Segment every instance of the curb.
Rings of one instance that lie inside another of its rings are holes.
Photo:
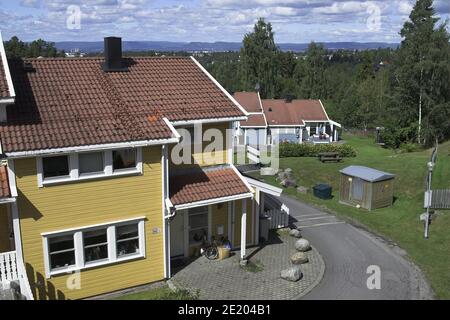
[[[318,276],[315,280],[308,288],[298,295],[290,300],[299,300],[303,297],[310,293],[322,280],[324,276],[326,268],[325,262],[324,262],[323,258],[319,252],[315,247],[311,245],[311,248],[320,260],[320,271]]]

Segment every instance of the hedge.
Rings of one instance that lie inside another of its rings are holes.
[[[336,152],[342,157],[356,157],[356,153],[355,149],[351,146],[346,144],[319,144],[315,145],[311,144],[282,143],[281,143],[279,146],[279,152],[280,158],[293,157],[316,157],[319,153],[328,152]]]

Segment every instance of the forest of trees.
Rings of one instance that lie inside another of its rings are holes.
[[[211,56],[203,58],[202,62],[226,89],[232,92],[259,90],[263,98],[284,98],[288,95],[300,99],[322,99],[330,116],[348,128],[369,129],[384,127],[384,139],[388,146],[397,147],[405,143],[414,143],[426,146],[432,145],[436,139],[442,140],[450,138],[450,54],[449,35],[446,29],[447,21],[443,22],[436,18],[432,0],[418,0],[400,32],[402,40],[397,50],[384,49],[361,51],[327,51],[321,44],[311,43],[305,53],[299,54],[280,51],[275,43],[272,25],[261,19],[255,24],[254,31],[244,36],[241,53],[216,53]]]
[[[20,40],[17,36],[13,36],[10,40],[4,43],[5,50],[8,58],[34,58],[42,56],[43,57],[64,57],[65,55],[63,51],[57,50],[54,43],[45,41],[41,39],[36,40],[29,43],[24,42]]]
[[[201,55],[197,58],[229,92],[259,90],[263,98],[278,98],[321,99],[324,103],[331,118],[341,123],[347,128],[369,130],[378,127],[384,127],[383,135],[386,145],[396,148],[404,144],[432,145],[437,139],[441,141],[450,138],[450,37],[447,31],[447,21],[440,21],[435,15],[433,0],[417,0],[408,20],[399,32],[402,40],[397,49],[384,49],[359,51],[347,50],[327,51],[322,44],[312,42],[306,51],[301,53],[283,52],[276,45],[271,24],[260,18],[253,31],[244,36],[241,52],[219,52]],[[20,41],[16,36],[4,43],[8,58],[47,57],[57,57],[65,55],[63,51],[57,50],[54,44],[41,39],[28,43]],[[124,55],[152,56],[159,55],[188,55],[188,52],[132,52]]]

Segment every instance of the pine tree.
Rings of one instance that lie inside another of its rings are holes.
[[[437,26],[439,19],[435,17],[435,13],[432,0],[418,0],[415,5],[409,17],[410,21],[406,21],[400,33],[403,39],[399,48],[394,76],[397,104],[397,116],[399,120],[399,125],[403,127],[412,127],[417,126],[417,142],[429,144],[433,142],[434,138],[443,138],[449,134],[449,129],[441,126],[448,122],[449,117],[450,89],[450,58],[449,35],[446,30],[446,22]]]
[[[244,88],[248,91],[253,91],[255,87],[258,83],[260,88],[260,93],[263,98],[270,98],[274,97],[276,88],[277,62],[277,57],[278,49],[274,40],[274,34],[271,23],[266,23],[264,19],[260,18],[254,27],[253,32],[245,35],[243,42],[243,46],[241,50],[241,74]]]

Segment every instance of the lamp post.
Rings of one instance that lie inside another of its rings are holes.
[[[434,166],[434,163],[430,161],[427,165],[428,169],[428,176],[427,195],[428,193],[427,200],[427,207],[425,225],[425,231],[424,236],[427,240],[428,239],[429,235],[429,228],[430,216],[431,196],[431,184],[432,174]]]

